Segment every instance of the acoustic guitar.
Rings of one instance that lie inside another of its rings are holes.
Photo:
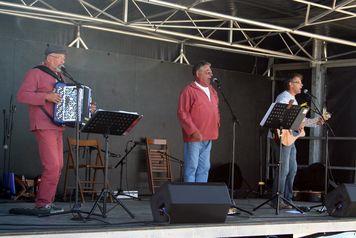
[[[317,118],[310,119],[305,122],[303,122],[300,130],[298,131],[283,129],[281,133],[279,129],[276,129],[275,135],[278,135],[274,138],[278,139],[275,141],[279,143],[279,138],[281,138],[281,143],[285,146],[289,146],[293,144],[298,138],[303,137],[305,136],[305,132],[304,127],[315,125],[322,120],[321,117],[315,117]],[[325,122],[331,118],[331,114],[324,108],[323,110],[322,117]]]

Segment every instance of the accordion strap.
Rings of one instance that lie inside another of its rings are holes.
[[[52,123],[58,126],[63,126],[62,124],[58,124],[54,119],[45,108],[41,105],[40,107],[39,105],[39,107],[44,114],[50,119]]]
[[[52,123],[53,122],[53,118],[43,106],[41,106],[43,105],[39,106],[41,110],[42,111],[43,111],[46,116],[50,119],[51,119]]]
[[[64,82],[63,78],[59,75],[58,75],[55,73],[50,69],[46,66],[44,65],[40,65],[33,67],[39,69],[42,71],[48,74],[54,78],[59,82],[65,83]]]
[[[56,74],[46,66],[42,65],[38,65],[38,66],[33,67],[39,69],[42,71],[48,74],[54,78],[58,81],[60,82],[64,82],[64,80],[60,76]],[[41,105],[42,106],[39,106],[41,110],[52,122],[53,123],[58,126],[62,126],[55,122],[53,118],[45,108]]]

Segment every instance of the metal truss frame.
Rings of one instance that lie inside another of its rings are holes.
[[[174,43],[181,46],[180,54],[175,62],[189,63],[184,52],[185,46],[191,46],[268,58],[278,58],[308,62],[317,62],[308,46],[313,39],[317,39],[329,44],[336,44],[348,46],[351,50],[337,55],[327,55],[327,50],[325,46],[323,61],[355,53],[356,41],[351,41],[304,31],[302,28],[313,25],[330,23],[356,17],[356,13],[352,11],[356,8],[355,0],[333,0],[332,6],[321,5],[307,0],[290,0],[306,5],[305,20],[297,27],[293,29],[250,19],[243,18],[203,9],[198,7],[202,1],[197,1],[192,7],[160,0],[112,0],[106,7],[94,5],[87,0],[73,0],[73,9],[69,11],[50,5],[47,0],[24,0],[10,1],[0,0],[0,14],[5,14],[62,24],[71,25],[77,28],[77,37],[68,46],[88,48],[80,34],[80,29],[85,28],[133,36]],[[282,48],[277,50],[270,47],[266,39],[278,40]],[[110,10],[119,3],[123,6],[121,17]],[[312,7],[326,10],[315,16],[311,17],[310,12]],[[159,10],[152,13],[146,5]],[[129,14],[136,12],[136,19]],[[138,20],[137,13],[141,16]],[[340,17],[340,13],[346,16]],[[333,14],[337,15],[332,19]]]

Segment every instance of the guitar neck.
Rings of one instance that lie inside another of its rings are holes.
[[[305,124],[305,126],[310,126],[315,124],[319,121],[320,117],[316,117],[318,118],[308,119],[307,120]]]
[[[320,122],[320,119],[323,119],[324,121],[328,120],[331,116],[331,114],[330,113],[325,110],[327,109],[323,109],[323,115],[312,119],[308,119],[305,124],[305,126],[308,126],[316,124],[319,120]]]

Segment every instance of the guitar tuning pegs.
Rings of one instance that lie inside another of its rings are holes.
[[[308,108],[309,107],[306,101],[305,103],[301,104],[300,107],[304,107]]]

